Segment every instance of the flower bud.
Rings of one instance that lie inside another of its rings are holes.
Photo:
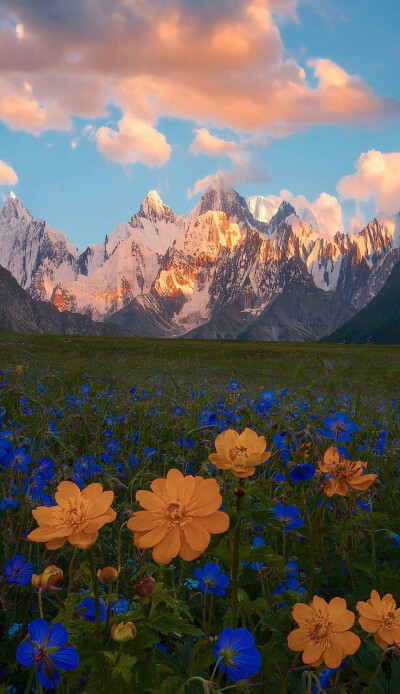
[[[150,576],[144,576],[139,583],[134,585],[134,590],[137,595],[141,597],[149,597],[154,592],[156,585],[154,578]]]
[[[108,566],[100,570],[100,568],[97,573],[97,577],[100,583],[105,585],[110,584],[116,581],[120,572],[120,569],[116,569],[110,566]]]
[[[49,565],[40,575],[33,574],[31,578],[31,582],[33,586],[37,588],[42,590],[46,590],[50,588],[58,586],[63,580],[63,571],[59,568],[54,565]]]
[[[246,491],[241,487],[236,487],[234,490],[234,496],[238,499],[242,498],[246,495]]]
[[[126,642],[134,639],[137,633],[136,627],[133,623],[129,622],[120,622],[122,623],[114,624],[111,628],[111,636],[115,641],[120,642]]]

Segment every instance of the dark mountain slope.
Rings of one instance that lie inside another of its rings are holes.
[[[400,344],[400,261],[394,267],[386,283],[365,308],[360,311],[350,320],[324,340],[330,342],[365,343],[370,342],[381,344]]]
[[[87,316],[73,313],[66,311],[60,312],[54,305],[49,302],[34,299],[21,287],[8,270],[0,266],[0,331],[30,333],[38,332],[42,333],[117,336],[127,336],[131,334],[129,330],[110,323],[96,323]]]

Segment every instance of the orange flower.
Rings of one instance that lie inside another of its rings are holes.
[[[234,476],[241,478],[246,478],[254,474],[256,466],[262,464],[271,457],[271,453],[266,451],[266,440],[264,436],[259,436],[253,430],[246,428],[241,434],[231,429],[226,430],[217,436],[215,443],[217,453],[209,455],[209,460],[218,468],[224,470],[230,470]]]
[[[31,578],[31,582],[33,586],[37,588],[42,590],[46,590],[58,586],[63,580],[63,570],[54,565],[49,565],[40,575],[33,574]]]
[[[199,476],[183,476],[179,470],[173,469],[168,472],[166,479],[158,478],[151,483],[152,492],[140,490],[136,494],[136,501],[147,510],[135,512],[126,525],[134,532],[134,542],[137,548],[153,548],[152,554],[155,561],[162,564],[167,564],[178,555],[185,560],[193,560],[202,554],[210,542],[210,534],[225,532],[229,526],[229,517],[226,513],[219,511],[222,501],[219,486],[215,479],[205,479]]]
[[[50,507],[44,506],[36,508],[31,513],[40,525],[28,535],[28,539],[38,542],[45,542],[48,549],[57,549],[65,544],[67,540],[73,545],[81,549],[87,549],[97,540],[99,528],[117,518],[114,510],[110,508],[114,498],[114,491],[103,491],[102,485],[98,483],[91,484],[81,491],[75,483],[68,481],[63,481],[58,485],[55,497],[57,505]]]
[[[304,663],[317,667],[324,662],[328,668],[338,668],[343,658],[356,652],[361,644],[360,638],[349,630],[354,624],[355,614],[347,609],[346,602],[343,598],[335,597],[328,603],[318,596],[314,596],[310,607],[303,603],[296,603],[291,614],[300,627],[291,632],[288,637],[288,645],[291,650],[298,651],[303,651],[302,659]]]
[[[387,594],[381,599],[377,591],[372,590],[370,599],[366,602],[360,601],[357,603],[356,607],[360,615],[359,622],[364,631],[374,634],[375,641],[384,651],[390,645],[395,644],[400,646],[400,609],[396,608],[396,604],[391,594]]]
[[[340,455],[336,447],[330,447],[325,453],[323,461],[319,461],[318,464],[321,471],[332,476],[324,485],[322,490],[329,498],[335,494],[342,496],[347,496],[350,487],[359,490],[367,490],[377,477],[377,474],[364,474],[367,463],[359,461],[353,462]]]

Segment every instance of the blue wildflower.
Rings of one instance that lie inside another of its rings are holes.
[[[336,413],[334,416],[325,418],[324,421],[324,435],[328,438],[343,443],[351,441],[353,433],[356,431],[357,427],[355,423],[349,419],[349,417],[344,413]]]
[[[81,601],[77,608],[77,612],[81,613],[80,617],[88,621],[93,624],[95,623],[95,608],[94,599],[91,597],[87,597]],[[107,616],[106,606],[103,598],[100,598],[100,620],[101,622],[105,620]]]
[[[284,526],[285,531],[301,528],[304,524],[304,520],[300,518],[300,513],[299,509],[295,506],[290,504],[286,506],[280,503],[270,509],[273,514],[274,514],[274,518],[282,522]]]
[[[24,666],[38,665],[38,680],[40,685],[47,689],[53,689],[58,686],[60,679],[59,669],[69,671],[79,666],[79,658],[75,649],[67,645],[69,641],[69,634],[65,627],[57,622],[51,627],[45,619],[36,619],[28,625],[30,639],[22,642],[18,648],[16,654],[18,662]]]
[[[34,572],[34,568],[32,564],[26,561],[22,555],[15,555],[12,559],[7,562],[4,569],[4,573],[9,583],[14,583],[18,585],[26,585],[31,582],[31,578]]]
[[[259,672],[261,665],[261,655],[258,649],[254,646],[255,641],[251,633],[245,628],[241,628],[234,630],[228,626],[221,633],[214,651],[215,660],[220,660],[219,667],[222,672],[226,673],[230,680],[235,683],[241,680],[248,680],[250,676]]]
[[[228,576],[222,572],[219,564],[209,562],[205,564],[204,569],[196,568],[193,573],[194,577],[198,580],[198,585],[202,591],[206,594],[210,592],[220,597],[225,597],[225,589],[230,583]]]
[[[297,465],[290,470],[289,474],[292,480],[296,483],[303,481],[308,481],[313,478],[316,472],[315,468],[309,463],[303,463]]]

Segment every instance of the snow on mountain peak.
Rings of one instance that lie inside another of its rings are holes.
[[[11,199],[15,200],[16,198],[16,196],[13,191],[10,191],[9,196]]]

